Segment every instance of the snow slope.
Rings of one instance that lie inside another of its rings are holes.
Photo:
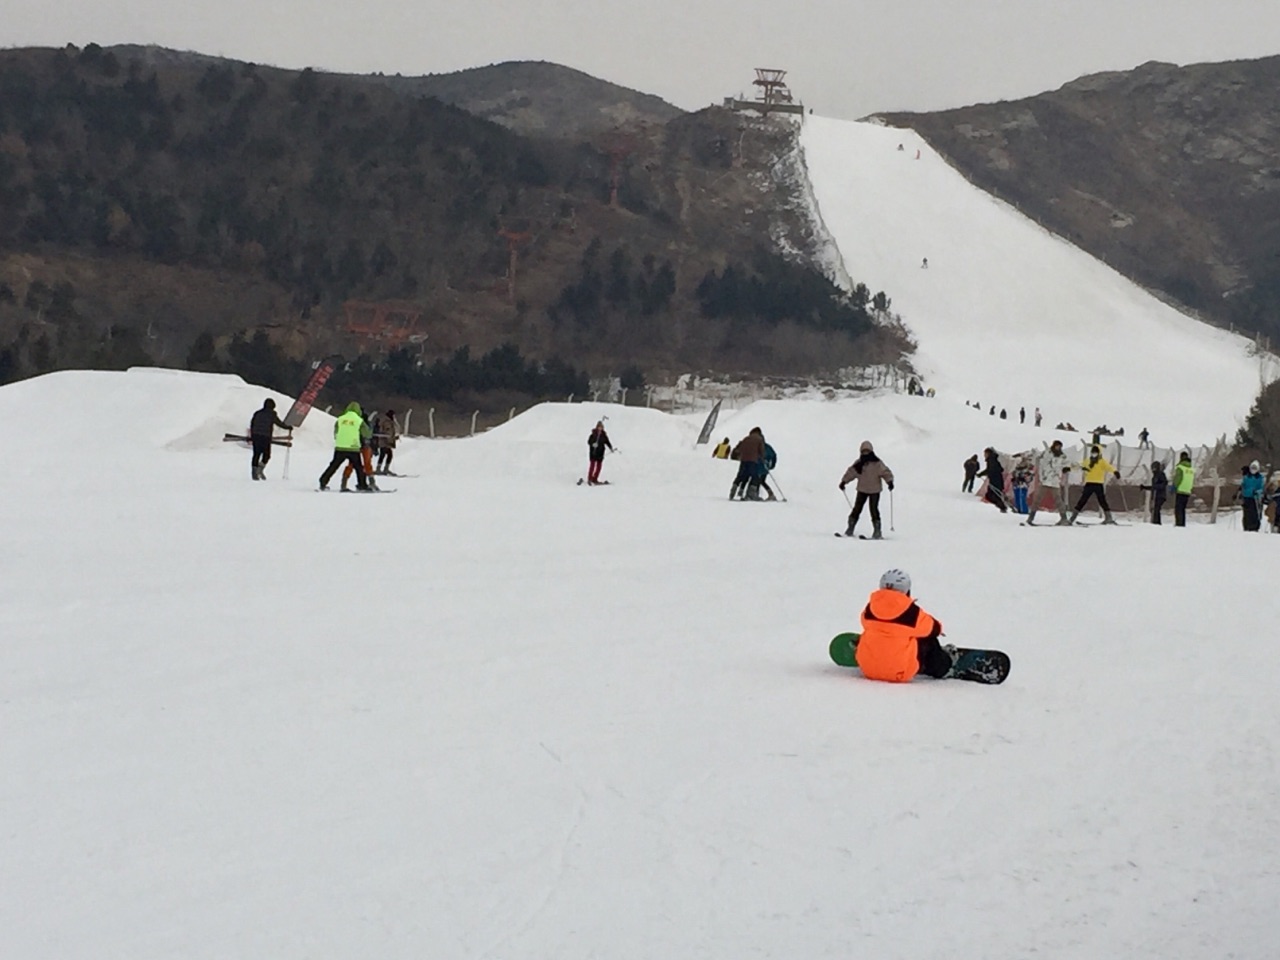
[[[6,958],[51,958],[702,958],[1271,957],[1280,884],[1280,771],[1275,750],[1280,662],[1265,654],[1276,615],[1273,538],[1219,526],[1029,529],[958,492],[962,457],[989,442],[1011,449],[1039,434],[941,400],[890,396],[835,402],[762,402],[723,420],[716,434],[736,439],[758,422],[778,450],[785,504],[728,503],[732,467],[691,446],[701,419],[595,405],[544,405],[477,439],[402,443],[394,497],[311,492],[328,455],[331,420],[314,412],[300,431],[286,482],[278,452],[263,484],[248,481],[248,452],[219,438],[242,427],[265,393],[227,377],[136,370],[125,374],[59,374],[0,388],[0,417],[60,425],[33,433],[3,479],[0,628],[0,929]],[[882,570],[901,565],[954,642],[995,644],[1011,652],[1015,670],[1001,688],[948,682],[877,685],[827,662],[828,638],[851,627]],[[870,543],[832,538],[847,509],[834,484],[862,438],[871,438],[898,475],[892,540]],[[578,487],[588,429],[603,414],[620,454],[605,462],[606,488]]]
[[[1099,261],[970,184],[913,131],[807,115],[801,135],[804,155],[819,213],[837,245],[849,276],[887,294],[920,345],[912,363],[945,398],[1008,409],[1010,416],[1040,406],[1050,426],[1062,419],[1085,431],[1103,422],[1133,435],[1146,425],[1162,443],[1210,442],[1242,423],[1262,384],[1280,376],[1273,357],[1263,363],[1250,354],[1250,341],[1185,316],[1159,301]]]

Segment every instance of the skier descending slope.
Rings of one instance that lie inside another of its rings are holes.
[[[589,466],[587,480],[588,485],[597,485],[601,483],[599,478],[602,467],[606,449],[613,451],[612,445],[602,421],[598,421],[588,437]]]
[[[856,481],[856,497],[849,516],[844,536],[851,537],[855,535],[855,528],[865,504],[869,506],[873,529],[872,539],[882,539],[881,518],[879,510],[879,500],[883,485],[892,491],[894,487],[894,477],[892,472],[875,453],[871,441],[862,441],[859,458],[846,470],[839,484],[842,493],[848,483]]]

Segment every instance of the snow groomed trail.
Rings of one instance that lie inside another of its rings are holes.
[[[787,504],[728,503],[733,466],[692,447],[701,419],[595,405],[545,404],[476,439],[402,443],[397,497],[307,496],[328,459],[331,420],[315,412],[299,432],[286,482],[278,451],[262,484],[249,481],[248,452],[222,442],[268,395],[233,378],[134,370],[123,374],[59,374],[0,388],[0,412],[11,424],[47,412],[67,429],[37,433],[3,481],[0,628],[0,823],[4,953],[21,958],[302,957],[901,957],[1268,957],[1280,890],[1280,777],[1274,746],[1280,666],[1262,651],[1275,618],[1274,539],[1219,526],[1030,530],[959,492],[962,458],[984,446],[1031,447],[1050,434],[977,415],[959,400],[877,396],[857,400],[764,402],[724,416],[717,433],[737,439],[758,424],[778,451]],[[1014,657],[1006,684],[873,684],[828,662],[827,641],[856,620],[881,571],[909,569],[919,598],[955,642],[999,645]],[[831,537],[847,510],[835,482],[867,438],[898,474],[892,539],[874,544]],[[605,461],[603,488],[580,487],[587,431],[603,413],[620,454]]]

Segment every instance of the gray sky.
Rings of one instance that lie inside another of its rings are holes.
[[[585,0],[341,0],[220,0],[199,4],[158,0],[0,0],[0,46],[149,43],[287,67],[310,66],[344,72],[441,73],[508,60],[548,60],[696,109],[732,94],[750,93],[754,66],[785,68],[794,94],[821,114],[852,119],[877,110],[931,110],[1032,95],[1100,70],[1126,70],[1149,60],[1189,63],[1280,55],[1280,2],[1265,0],[839,0],[654,0],[622,4]]]

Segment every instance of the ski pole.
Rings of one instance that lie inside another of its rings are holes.
[[[894,492],[891,486],[889,490],[890,510],[890,526],[891,532],[895,532],[894,519]]]
[[[774,480],[774,484],[778,490],[779,497],[782,502],[787,502],[785,494],[782,490],[780,485],[776,479],[776,475],[770,473],[768,476]]]

